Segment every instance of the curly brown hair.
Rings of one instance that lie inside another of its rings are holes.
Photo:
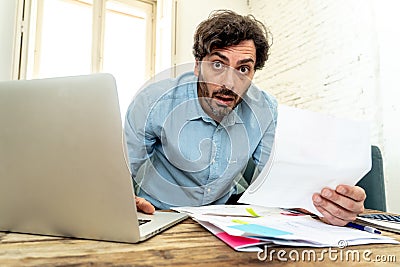
[[[217,10],[212,12],[208,18],[199,24],[194,35],[193,53],[196,60],[201,60],[215,48],[222,48],[238,44],[242,41],[247,40],[253,40],[256,50],[256,57],[255,70],[262,69],[269,56],[270,43],[268,41],[270,34],[263,23],[259,21],[252,15],[243,16],[229,10]]]

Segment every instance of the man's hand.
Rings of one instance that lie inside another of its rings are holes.
[[[366,197],[365,191],[360,187],[356,186],[342,185],[338,185],[335,190],[328,188],[323,188],[320,193],[313,194],[312,199],[314,205],[317,209],[324,217],[320,219],[327,223],[334,225],[343,226],[350,222],[355,220],[357,215],[364,211],[364,201]]]
[[[143,198],[135,196],[136,205],[137,209],[138,210],[148,214],[153,214],[155,211],[155,209],[153,205],[149,202]]]

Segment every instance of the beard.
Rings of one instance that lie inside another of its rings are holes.
[[[241,100],[240,96],[231,90],[226,88],[225,86],[221,86],[217,91],[212,92],[210,97],[207,83],[203,82],[199,82],[198,85],[199,96],[206,105],[206,113],[209,112],[216,118],[220,121],[226,116],[239,104]]]

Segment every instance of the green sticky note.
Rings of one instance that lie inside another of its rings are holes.
[[[260,216],[251,208],[246,208],[246,211],[250,214],[255,217],[262,217]]]
[[[248,222],[241,220],[237,219],[233,219],[232,222],[240,224],[248,224]]]

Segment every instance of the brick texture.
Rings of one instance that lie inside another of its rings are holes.
[[[275,96],[279,103],[297,107],[354,119],[370,120],[371,128],[371,142],[378,145],[382,145],[382,111],[381,98],[379,94],[379,71],[377,67],[379,62],[377,36],[372,5],[369,0],[282,0],[276,1],[250,0],[250,11],[258,19],[266,24],[273,38],[270,57],[264,68],[256,73],[255,83]]]

